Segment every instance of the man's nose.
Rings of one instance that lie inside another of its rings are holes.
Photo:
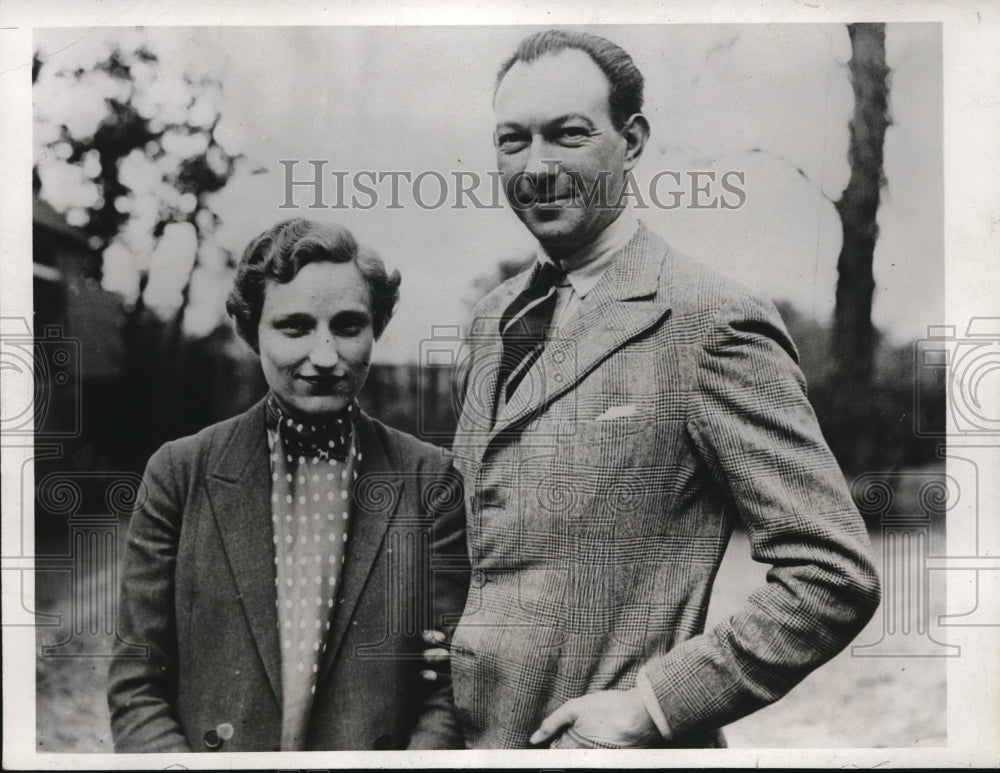
[[[534,135],[528,150],[524,173],[536,182],[554,174],[557,167],[557,162],[552,156],[550,145],[539,135]]]
[[[338,363],[340,358],[337,346],[336,338],[329,334],[318,336],[310,352],[309,358],[311,363],[318,369],[333,369]]]

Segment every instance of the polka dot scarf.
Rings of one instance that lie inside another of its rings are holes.
[[[303,425],[284,415],[271,396],[268,400],[268,426],[272,441],[272,518],[274,535],[277,618],[281,651],[283,703],[282,750],[299,750],[305,747],[309,716],[315,692],[320,661],[325,650],[346,551],[353,487],[361,454],[355,447],[352,421],[358,410],[353,404],[337,419],[325,425]]]

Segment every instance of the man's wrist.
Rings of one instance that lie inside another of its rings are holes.
[[[644,670],[640,669],[637,676],[636,689],[652,721],[665,740],[669,740],[672,736],[669,726],[650,681]]]

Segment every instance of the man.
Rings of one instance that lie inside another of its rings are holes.
[[[454,446],[466,485],[472,587],[451,653],[456,706],[470,747],[632,747],[724,745],[718,728],[775,700],[846,645],[870,618],[878,602],[879,588],[864,527],[810,409],[794,348],[773,305],[677,253],[621,206],[628,176],[641,157],[650,127],[641,113],[643,78],[626,52],[607,40],[581,33],[552,30],[528,37],[501,70],[495,93],[497,159],[509,201],[539,244],[536,264],[490,294],[476,307],[462,379],[464,403]],[[772,564],[765,585],[750,592],[744,608],[709,632],[703,630],[713,580],[737,519],[748,534],[754,559]]]

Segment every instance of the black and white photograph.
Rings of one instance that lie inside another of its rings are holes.
[[[609,12],[589,3],[550,9],[371,7],[95,3],[0,7],[0,166],[7,182],[0,207],[3,556],[4,767],[13,769],[450,767],[989,766],[1000,764],[1000,526],[1000,317],[997,8],[928,2],[907,13],[875,3],[678,6]]]

